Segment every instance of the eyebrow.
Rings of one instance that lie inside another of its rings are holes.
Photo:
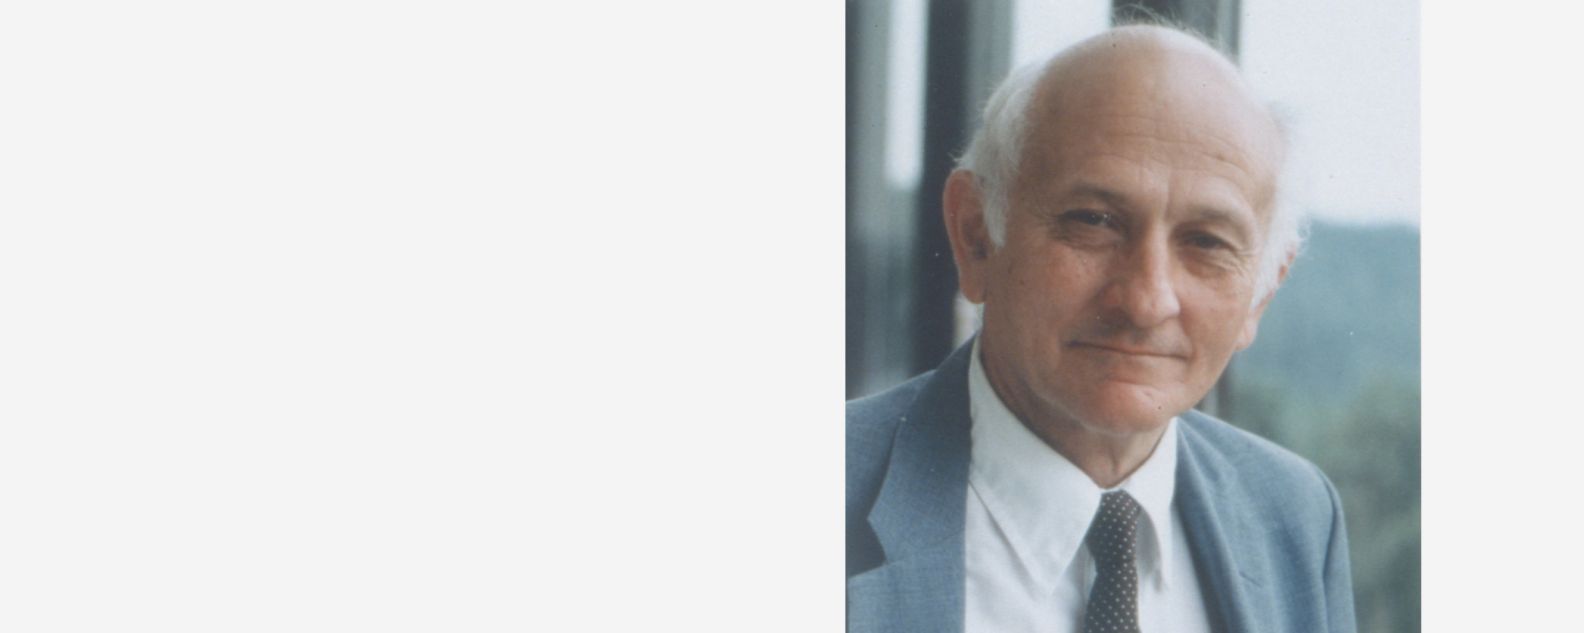
[[[1257,234],[1257,217],[1254,226],[1250,225],[1242,214],[1238,214],[1218,207],[1195,206],[1190,208],[1189,216],[1186,222],[1200,223],[1221,225],[1237,233],[1239,239],[1246,245],[1251,247],[1255,246],[1255,238]]]
[[[1067,196],[1085,196],[1097,198],[1112,206],[1126,208],[1131,208],[1135,206],[1124,194],[1096,185],[1085,182],[1081,182],[1073,186]]]

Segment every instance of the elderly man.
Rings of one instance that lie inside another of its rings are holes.
[[[1134,26],[1106,32],[1007,78],[986,107],[985,123],[944,190],[945,217],[964,296],[983,308],[979,335],[935,370],[879,395],[849,403],[847,468],[848,624],[852,631],[956,631],[1332,632],[1355,630],[1344,524],[1334,488],[1316,467],[1276,446],[1190,408],[1210,390],[1234,352],[1253,342],[1258,322],[1298,248],[1297,221],[1276,204],[1276,179],[1285,149],[1277,123],[1249,94],[1232,63],[1193,37],[1166,28]]]

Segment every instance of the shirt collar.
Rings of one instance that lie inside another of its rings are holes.
[[[1087,475],[1026,428],[1006,407],[991,387],[982,365],[979,343],[975,340],[967,384],[972,421],[970,483],[1032,578],[1043,589],[1050,589],[1075,560],[1103,492]],[[1171,509],[1174,490],[1177,450],[1177,420],[1174,416],[1152,454],[1129,478],[1115,488],[1127,491],[1142,507],[1144,516],[1140,531],[1139,570],[1141,579],[1152,578],[1164,590],[1171,571],[1173,528]]]

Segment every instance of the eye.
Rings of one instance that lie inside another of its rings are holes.
[[[1051,221],[1050,228],[1052,237],[1078,248],[1101,248],[1114,246],[1127,238],[1126,217],[1116,213],[1091,209],[1072,209],[1048,216]]]
[[[1074,210],[1063,213],[1061,217],[1063,221],[1089,226],[1115,228],[1119,223],[1117,217],[1113,214],[1101,211],[1087,210]]]
[[[1227,249],[1231,247],[1227,242],[1213,235],[1205,233],[1194,233],[1187,236],[1185,241],[1189,246],[1207,250]]]

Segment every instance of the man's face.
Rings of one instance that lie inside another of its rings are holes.
[[[1018,180],[1011,188],[1004,245],[987,254],[964,287],[970,298],[984,301],[982,344],[987,372],[1003,398],[1021,416],[1051,417],[1111,436],[1151,431],[1207,394],[1235,351],[1251,344],[1262,307],[1252,302],[1260,249],[1264,246],[1271,179],[1270,127],[1237,103],[1208,94],[1190,75],[1181,81],[1143,82],[1100,90],[1080,90],[1037,102]]]

